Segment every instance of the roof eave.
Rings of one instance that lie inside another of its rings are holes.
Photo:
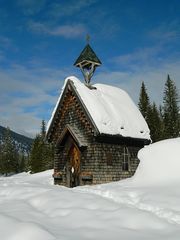
[[[114,144],[129,144],[129,143],[136,146],[141,146],[148,145],[152,142],[150,141],[152,140],[143,138],[129,137],[123,136],[119,134],[114,135],[102,133],[100,133],[100,134],[96,136],[96,140],[99,142],[109,143]]]
[[[63,144],[64,139],[67,133],[69,132],[69,133],[77,144],[79,148],[83,149],[87,147],[87,142],[81,140],[79,136],[77,136],[81,134],[78,133],[78,134],[74,131],[73,127],[72,127],[68,124],[67,124],[61,134],[57,142],[57,145],[59,145]]]
[[[49,136],[53,126],[55,120],[57,116],[57,114],[59,107],[61,104],[63,100],[68,87],[68,82],[71,80],[69,79],[68,79],[64,89],[63,90],[60,100],[58,104],[53,118],[49,126],[48,130],[46,134],[46,139],[49,140],[50,138],[50,136]]]

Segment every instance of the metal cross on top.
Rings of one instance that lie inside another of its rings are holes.
[[[88,33],[86,36],[86,39],[87,45],[90,41],[90,35]]]

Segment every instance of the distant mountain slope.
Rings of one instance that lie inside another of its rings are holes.
[[[22,151],[26,153],[29,153],[32,145],[33,139],[30,138],[23,135],[22,135],[10,130],[11,134],[12,137],[15,143],[16,147],[19,152],[23,152]],[[0,144],[2,144],[4,140],[4,136],[6,129],[5,127],[0,126]]]

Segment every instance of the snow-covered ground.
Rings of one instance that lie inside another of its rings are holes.
[[[138,153],[141,161],[138,170],[133,178],[118,182],[94,186],[88,186],[71,189],[58,186],[54,186],[51,177],[53,171],[48,171],[37,174],[31,175],[24,173],[10,177],[0,177],[0,239],[7,240],[87,240],[93,239],[114,240],[118,239],[127,240],[180,240],[180,234],[180,139],[173,139],[157,143],[145,148]]]

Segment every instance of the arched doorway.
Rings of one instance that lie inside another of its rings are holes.
[[[66,171],[67,182],[67,186],[70,187],[74,187],[79,186],[80,182],[80,151],[76,145],[74,144],[73,143],[68,153],[68,158]]]

